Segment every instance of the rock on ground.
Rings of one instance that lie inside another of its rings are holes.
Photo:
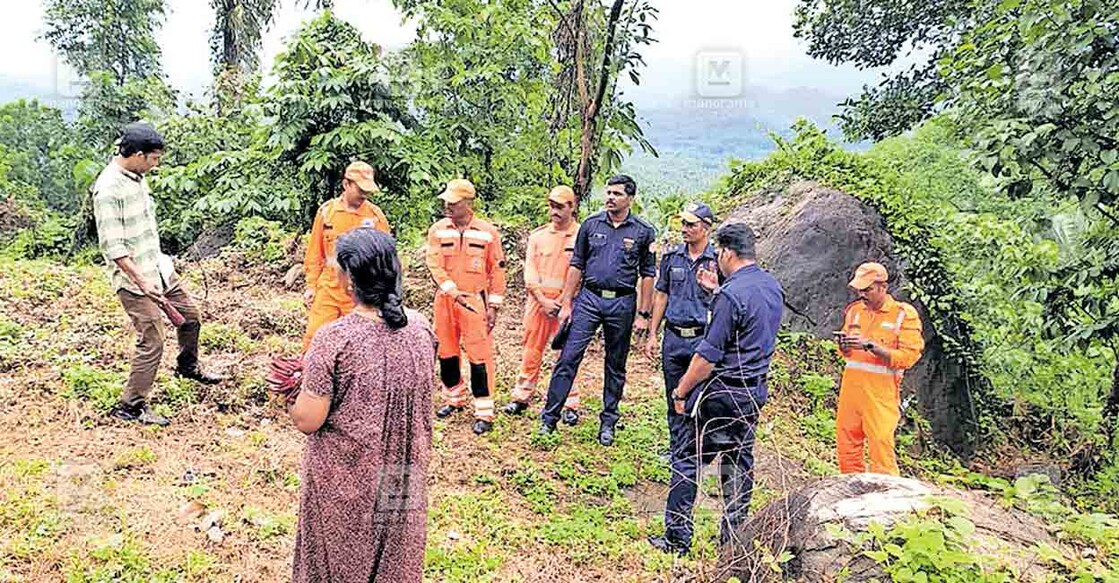
[[[742,526],[735,541],[722,549],[719,581],[734,576],[745,582],[788,580],[811,582],[835,582],[843,569],[847,570],[849,582],[888,580],[876,562],[864,555],[849,542],[836,538],[828,527],[841,527],[851,533],[864,532],[873,521],[888,527],[901,518],[929,508],[933,498],[950,498],[962,501],[967,510],[963,515],[975,524],[974,548],[983,554],[997,556],[1027,579],[1040,574],[1033,549],[1037,542],[1060,548],[1039,520],[1017,510],[1002,508],[980,493],[941,487],[912,479],[876,474],[853,474],[825,478],[798,488],[784,498],[770,503]],[[776,557],[787,551],[793,555],[778,575],[765,561],[765,556]]]

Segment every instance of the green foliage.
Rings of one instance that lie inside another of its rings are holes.
[[[61,393],[64,398],[88,401],[98,411],[107,412],[119,399],[123,385],[123,379],[121,375],[105,371],[85,365],[77,365],[72,368],[65,370],[63,376],[64,387]]]
[[[257,540],[262,542],[289,535],[294,529],[296,519],[294,515],[276,515],[270,514],[259,508],[252,506],[244,506],[241,520],[255,528],[254,535]]]
[[[891,64],[904,50],[923,49],[929,59],[913,79],[903,72],[886,80],[878,94],[869,93],[847,109],[854,120],[845,125],[855,134],[879,137],[905,131],[940,108],[950,112],[967,144],[975,149],[975,162],[997,180],[996,185],[1011,196],[1047,202],[1050,198],[1077,201],[1085,227],[1055,265],[1051,258],[1034,266],[1043,268],[1038,285],[1026,290],[1044,309],[1036,330],[1085,350],[1104,350],[1113,374],[1099,435],[1111,445],[1119,422],[1119,366],[1112,345],[1119,336],[1119,160],[1119,69],[1116,65],[1119,6],[1102,0],[983,0],[977,3],[943,2],[910,3],[872,2],[873,11],[863,3],[802,0],[798,13],[798,35],[809,38],[812,54],[834,61],[873,66]],[[1100,468],[1106,457],[1095,442],[1074,461],[1079,470]],[[889,105],[900,103],[906,112],[892,119]]]
[[[83,185],[75,174],[75,166],[93,156],[92,150],[80,142],[73,129],[64,119],[60,110],[42,105],[37,102],[20,100],[0,106],[0,145],[7,147],[5,158],[9,167],[6,173],[8,179],[34,189],[40,201],[48,208],[63,212],[72,212],[78,209],[79,200],[76,195]]]
[[[16,259],[60,259],[65,257],[69,254],[72,236],[75,225],[74,221],[64,218],[60,215],[53,213],[46,213],[44,218],[32,226],[18,232],[13,238],[0,252],[9,257]]]
[[[146,446],[130,449],[120,453],[114,460],[114,469],[121,470],[133,470],[152,465],[158,460],[157,455]]]
[[[215,12],[215,21],[210,37],[211,61],[216,74],[226,71],[238,73],[254,73],[258,67],[263,35],[274,20],[276,9],[280,7],[278,0],[211,0],[210,4]]]
[[[234,232],[233,247],[242,252],[249,261],[261,263],[274,266],[283,263],[286,258],[288,248],[293,242],[295,235],[285,231],[278,222],[270,221],[257,217],[248,217],[238,222]]]
[[[109,72],[114,83],[120,85],[129,79],[158,73],[161,69],[160,48],[155,36],[165,14],[165,0],[46,0],[44,7],[44,29],[41,36],[81,75],[88,76],[100,71]]]

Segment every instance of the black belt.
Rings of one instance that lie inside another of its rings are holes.
[[[635,294],[636,292],[636,288],[600,288],[588,286],[584,288],[592,293],[606,299],[614,299],[619,297],[623,297]]]
[[[724,374],[717,377],[716,381],[728,387],[737,388],[752,388],[758,386],[763,382],[765,377],[763,375],[744,378],[731,374]]]
[[[706,330],[705,326],[685,327],[678,326],[671,323],[666,322],[665,328],[675,333],[678,337],[689,339],[703,336]]]

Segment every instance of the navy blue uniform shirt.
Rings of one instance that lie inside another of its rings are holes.
[[[602,211],[587,218],[580,226],[570,266],[581,270],[584,286],[599,289],[632,289],[636,287],[639,277],[653,277],[655,273],[655,259],[650,249],[655,237],[655,230],[649,223],[630,212],[621,225],[615,228],[606,211]]]
[[[717,257],[713,247],[709,243],[694,262],[689,258],[687,244],[674,247],[667,251],[661,261],[659,274],[656,284],[656,290],[668,294],[668,299],[664,316],[667,322],[678,327],[689,328],[706,326],[708,321],[708,312],[713,296],[699,285],[696,275],[698,268],[704,268],[718,273]]]
[[[704,338],[697,347],[697,353],[715,366],[713,377],[723,376],[729,381],[734,378],[745,380],[766,374],[775,349],[777,332],[780,325],[785,294],[776,279],[755,264],[735,271],[717,291],[711,307],[711,321]]]

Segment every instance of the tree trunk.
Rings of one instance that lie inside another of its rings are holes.
[[[614,40],[624,0],[614,0],[610,13],[607,28],[607,37],[604,45],[602,65],[598,75],[596,92],[593,98],[588,98],[585,70],[585,61],[584,40],[586,33],[585,18],[580,20],[579,36],[576,40],[576,62],[577,80],[583,104],[581,108],[582,130],[580,146],[580,158],[574,181],[573,189],[576,195],[577,205],[581,203],[590,192],[594,168],[594,154],[599,137],[597,118],[602,109],[602,105],[611,76],[611,58]]]

